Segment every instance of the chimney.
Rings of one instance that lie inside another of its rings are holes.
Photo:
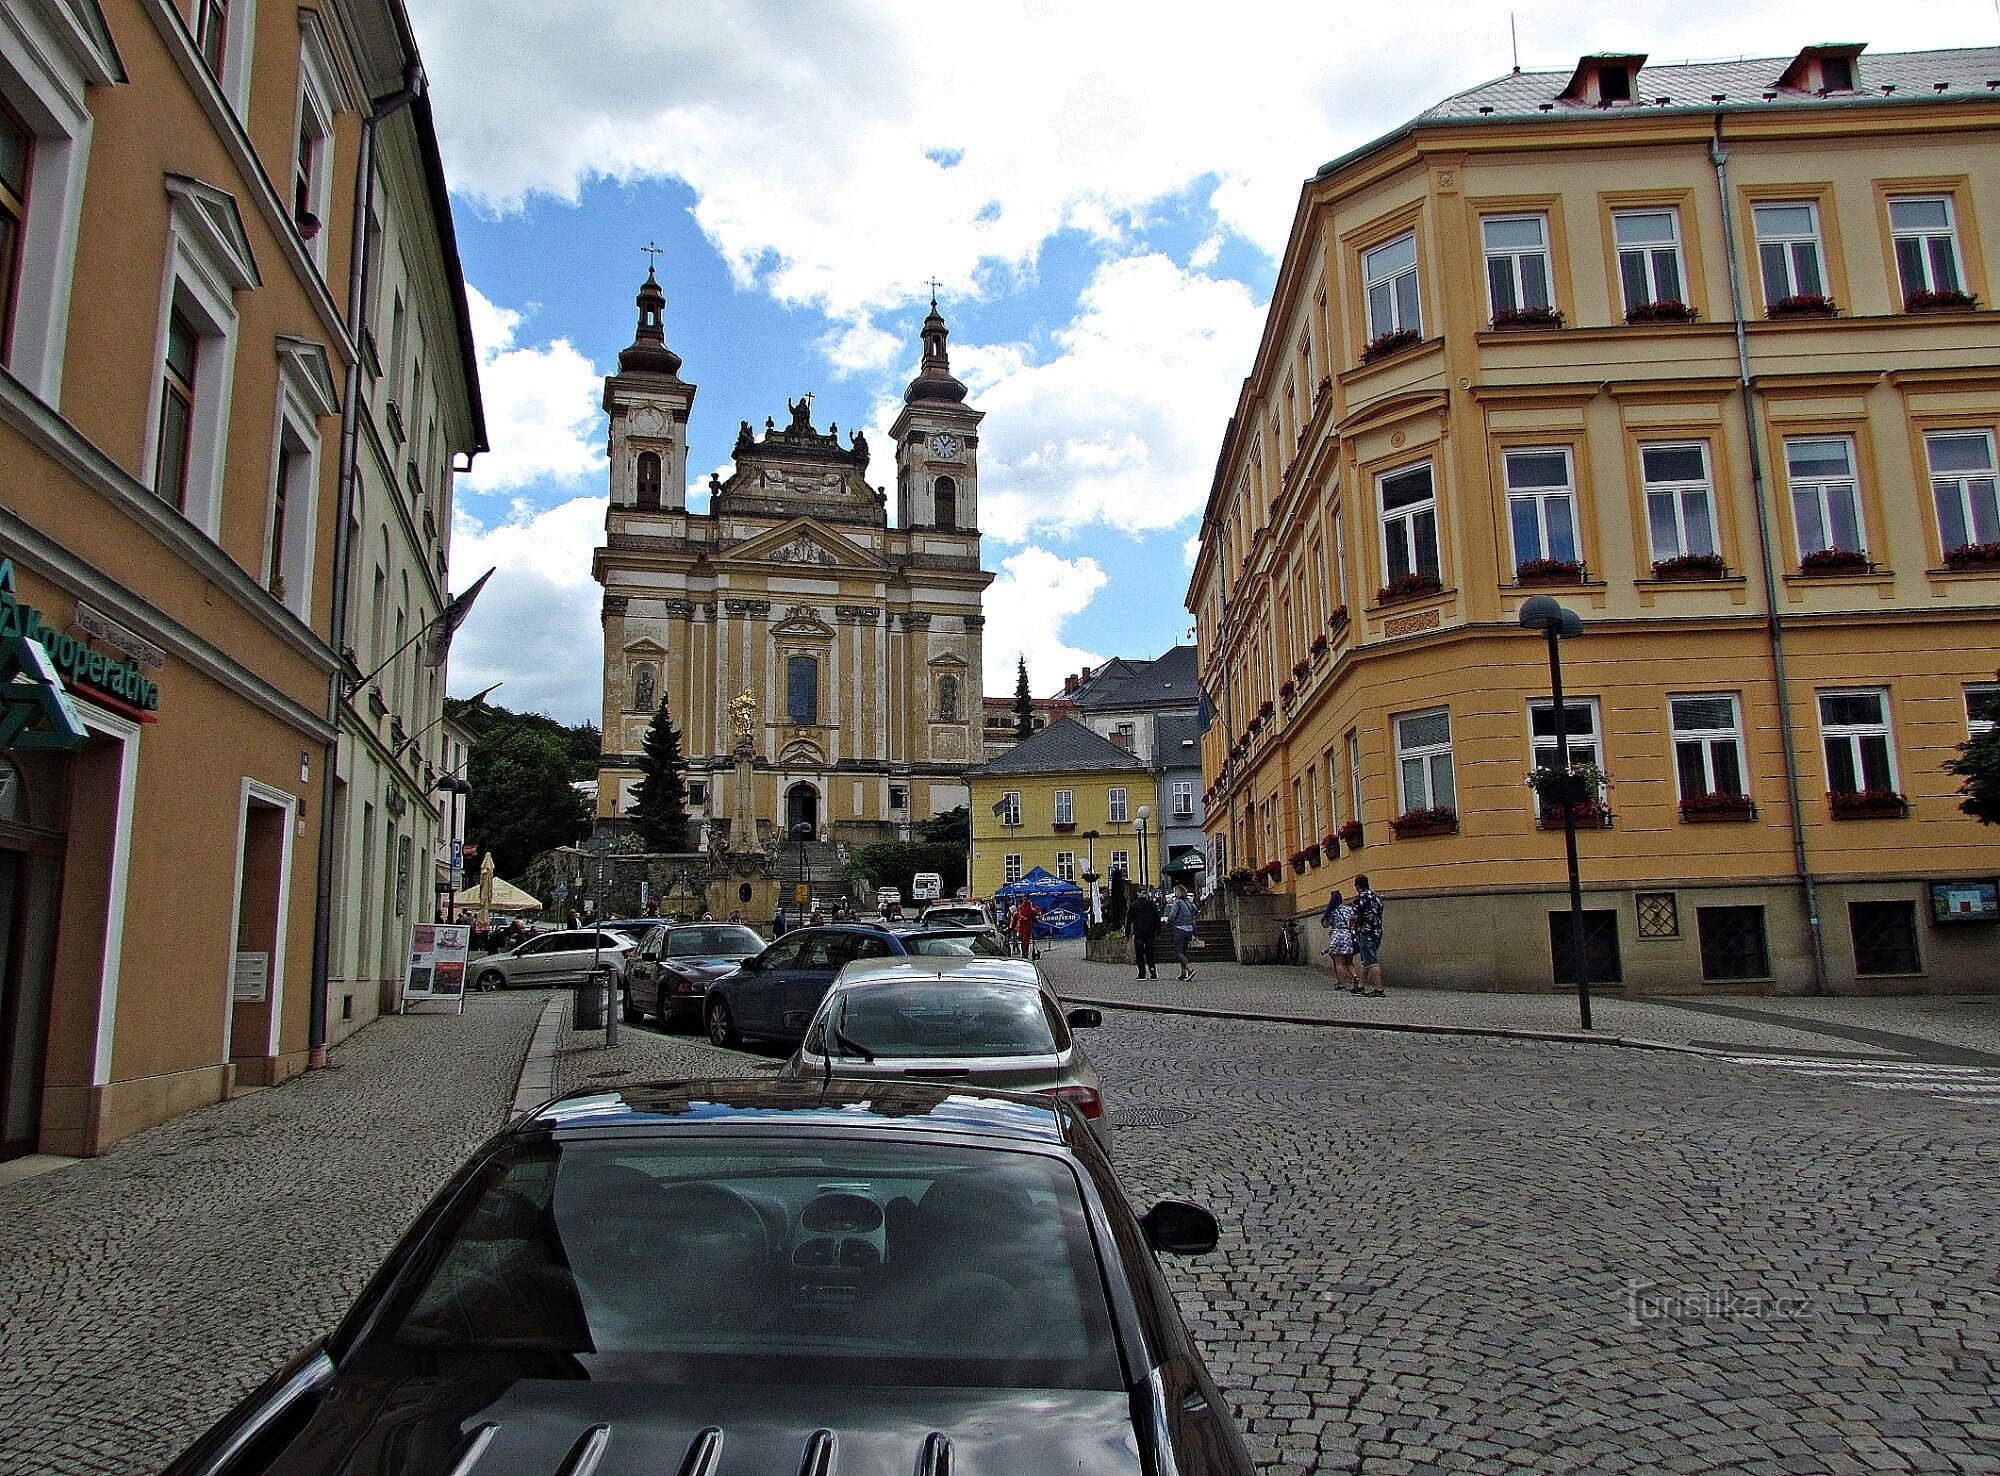
[[[1082,668],[1080,680],[1083,683],[1088,683],[1092,675],[1092,669],[1087,665]]]
[[[1079,685],[1079,678],[1073,673],[1066,676],[1063,689],[1065,696],[1074,693]]]

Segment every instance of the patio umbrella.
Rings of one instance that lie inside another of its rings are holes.
[[[490,917],[492,909],[494,886],[494,862],[490,847],[482,857],[478,890],[478,901],[480,924],[482,928],[490,927]]]

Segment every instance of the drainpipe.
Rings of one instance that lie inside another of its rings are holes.
[[[1810,866],[1805,837],[1799,777],[1774,554],[1767,504],[1759,427],[1755,410],[1755,384],[1750,365],[1734,214],[1727,173],[1728,154],[1722,143],[1723,116],[1717,113],[1709,151],[1718,184],[1743,415],[1749,452],[1767,629],[1781,732],[1781,747],[1795,871],[1803,889],[1812,967],[1812,994],[1829,994],[1823,930],[1816,880]]]
[[[363,294],[368,272],[369,238],[367,226],[372,196],[373,158],[376,130],[380,122],[417,100],[426,88],[420,65],[413,57],[406,65],[401,88],[373,101],[363,120],[357,159],[346,326],[356,350],[347,370],[343,401],[336,502],[330,629],[336,655],[344,651],[349,599],[350,528],[357,471],[362,372]],[[308,1069],[326,1066],[335,834],[334,794],[341,713],[347,698],[344,660],[330,675],[327,714],[332,734],[323,753],[321,819],[317,866],[308,1045]]]

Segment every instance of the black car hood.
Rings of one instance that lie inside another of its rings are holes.
[[[1141,1476],[1131,1397],[1123,1391],[1024,1389],[920,1389],[846,1386],[664,1385],[649,1382],[468,1378],[381,1381],[344,1379],[269,1471],[291,1476],[557,1476],[588,1469],[596,1476],[908,1476],[933,1471],[962,1476],[1015,1473]]]

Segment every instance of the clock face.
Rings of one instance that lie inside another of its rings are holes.
[[[960,444],[956,436],[948,433],[939,433],[932,437],[929,444],[933,454],[942,457],[955,457],[959,452]]]

